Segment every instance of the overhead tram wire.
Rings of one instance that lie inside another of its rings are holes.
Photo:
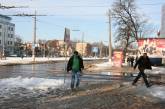
[[[64,8],[64,7],[68,8],[66,7],[78,8],[87,7],[92,8],[99,7],[97,8],[101,7],[99,8],[104,7],[108,7],[108,8],[112,6],[110,5],[55,5],[57,6],[49,7],[40,7],[43,8],[54,8],[58,7],[56,8],[60,7]],[[153,6],[157,5],[161,5],[164,3],[149,3],[141,4],[140,2],[140,5],[144,5]],[[32,8],[36,8],[34,7],[29,7]]]
[[[44,23],[50,25],[56,26],[62,29],[63,28],[64,30],[65,26],[55,24],[51,22],[44,21],[37,18],[37,21],[41,23]]]

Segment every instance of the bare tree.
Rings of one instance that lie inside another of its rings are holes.
[[[133,42],[136,42],[134,41],[138,40],[138,34],[145,24],[146,22],[147,21],[142,19],[144,18],[142,17],[137,13],[136,9],[136,5],[135,1],[137,0],[116,0],[113,4],[113,15],[115,18],[115,25],[117,28],[115,42],[121,41],[120,42],[120,44],[123,44],[124,42],[125,46],[123,47],[124,51],[124,55],[126,54],[128,46]]]

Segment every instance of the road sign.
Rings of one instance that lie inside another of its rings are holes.
[[[98,47],[93,47],[92,50],[92,52],[97,53],[98,53],[99,49],[98,51]]]

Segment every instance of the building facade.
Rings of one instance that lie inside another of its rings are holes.
[[[165,3],[162,7],[161,14],[161,27],[160,34],[160,38],[165,38]]]
[[[13,54],[14,52],[14,41],[15,37],[14,39],[15,33],[15,24],[11,23],[11,19],[12,21],[11,17],[6,16],[4,15],[0,15],[0,53],[3,55]]]
[[[83,56],[90,56],[91,54],[91,50],[92,46],[88,43],[84,43],[86,42],[82,43],[76,43],[76,50]]]

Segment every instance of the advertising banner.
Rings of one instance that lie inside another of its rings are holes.
[[[164,39],[162,38],[148,38],[146,39],[139,39],[138,44],[138,51],[139,49],[140,53],[147,52],[147,53],[149,56],[153,56],[160,57],[165,56],[165,37]]]
[[[123,56],[123,52],[121,51],[114,51],[113,54],[113,60],[114,66],[119,67],[123,66],[122,65]]]

